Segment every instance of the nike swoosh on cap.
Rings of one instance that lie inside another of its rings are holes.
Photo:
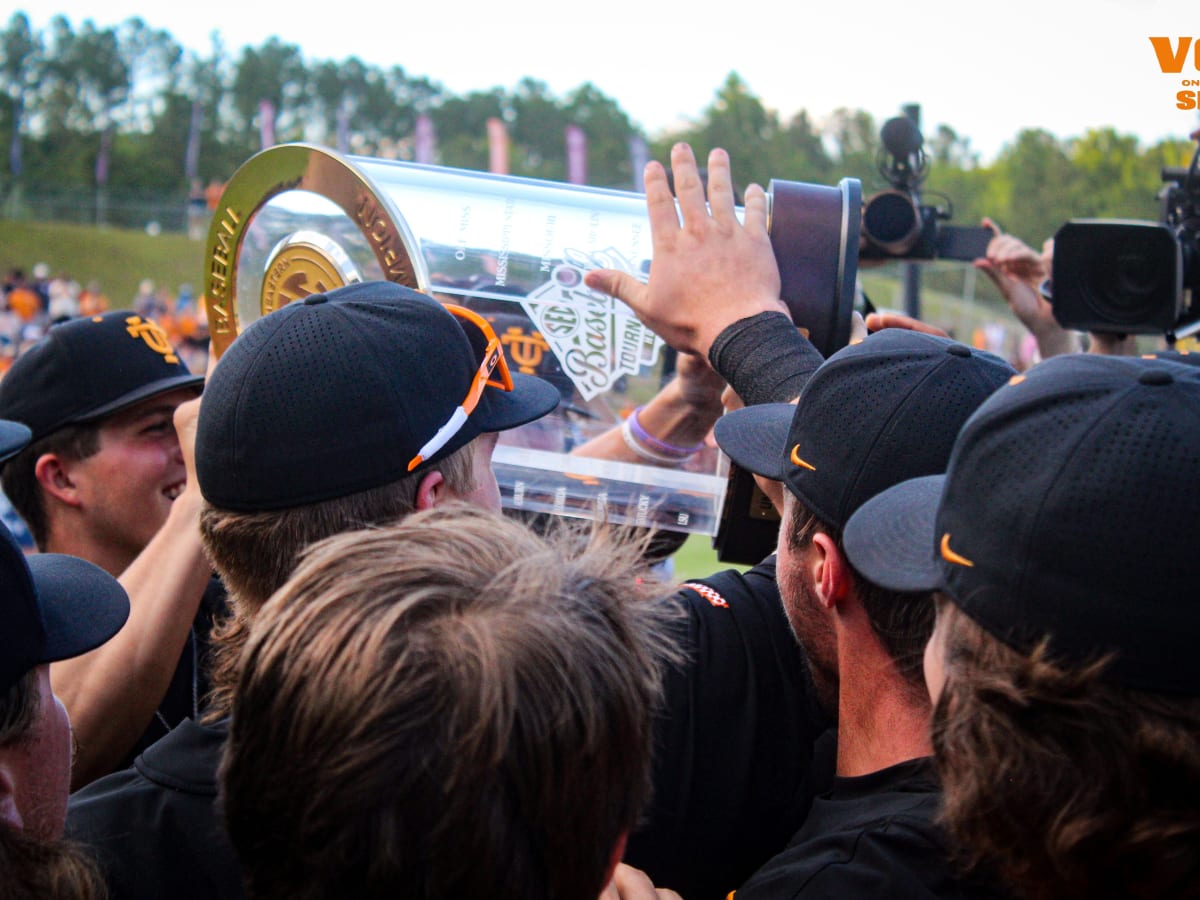
[[[950,563],[967,567],[973,567],[975,563],[955,552],[950,546],[950,535],[948,532],[943,535],[940,545],[940,551],[943,558]]]
[[[807,469],[812,471],[816,471],[816,467],[804,460],[799,455],[799,445],[798,443],[792,447],[790,455],[790,460],[793,464]]]

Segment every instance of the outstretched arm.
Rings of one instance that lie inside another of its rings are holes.
[[[717,335],[734,321],[763,312],[788,313],[780,298],[780,278],[767,231],[766,194],[760,186],[752,184],[745,191],[744,223],[737,220],[728,153],[715,148],[708,159],[708,202],[693,152],[688,145],[680,143],[672,147],[671,160],[678,205],[669,187],[665,170],[657,161],[647,164],[645,174],[646,198],[652,238],[653,255],[648,284],[616,270],[595,270],[586,275],[588,286],[621,299],[631,307],[641,320],[675,349],[706,357]]]
[[[187,468],[186,487],[173,503],[166,522],[119,579],[130,598],[130,616],[124,627],[108,643],[80,657],[55,663],[51,666],[53,688],[69,712],[78,748],[72,775],[72,791],[114,770],[142,735],[166,693],[212,573],[201,547],[199,528],[201,497],[195,478],[194,459],[195,426],[201,399],[197,398],[177,407],[174,420]]]
[[[679,466],[699,449],[723,410],[720,396],[726,384],[701,357],[684,352],[678,356],[676,376],[642,407],[634,413],[636,428],[625,425],[615,427],[575,448],[572,455],[664,466]]]
[[[712,150],[708,163],[708,200],[691,147],[681,143],[671,150],[678,211],[662,166],[654,161],[646,167],[646,193],[653,252],[648,284],[615,270],[596,270],[586,275],[589,286],[625,301],[645,324],[677,350],[703,356],[748,404],[795,399],[808,375],[822,361],[819,353],[797,332],[780,297],[780,277],[767,230],[766,194],[755,184],[746,189],[743,222],[737,217],[728,155],[721,149]]]
[[[1033,335],[1037,342],[1039,353],[1043,359],[1080,350],[1078,337],[1061,326],[1053,316],[1052,305],[1040,294],[1040,286],[1050,275],[1050,257],[1052,245],[1049,241],[1043,254],[1039,254],[1014,236],[1003,234],[991,220],[984,218],[983,225],[992,229],[995,235],[989,244],[986,256],[975,260],[973,266],[984,272],[996,286],[1016,317]]]

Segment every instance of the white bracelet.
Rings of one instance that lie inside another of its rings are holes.
[[[623,439],[627,447],[637,456],[646,461],[654,463],[663,463],[676,466],[685,461],[684,459],[659,454],[642,445],[633,435],[630,418],[626,418],[623,422],[620,430]]]

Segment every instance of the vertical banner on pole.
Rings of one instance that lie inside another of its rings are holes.
[[[198,177],[201,134],[203,122],[203,103],[198,99],[192,101],[188,138],[185,155],[185,177],[189,182]]]
[[[337,111],[336,122],[336,149],[343,154],[350,152],[350,137],[349,126],[350,114],[349,103],[344,97]]]
[[[572,184],[583,185],[587,183],[587,140],[586,135],[580,126],[572,124],[565,127],[565,135],[567,158],[567,181]]]
[[[508,138],[506,125],[500,118],[492,117],[487,120],[487,132],[489,152],[489,172],[496,174],[509,174],[509,157]]]
[[[641,136],[633,135],[628,141],[633,181],[633,188],[636,192],[644,193],[644,170],[648,160],[648,149],[645,141]]]
[[[434,164],[436,137],[432,119],[426,112],[417,116],[415,127],[414,152],[414,161],[423,164]]]
[[[101,134],[99,151],[96,162],[95,171],[96,184],[102,187],[106,185],[109,178],[109,168],[111,151],[113,139],[113,125],[109,124],[104,129]]]
[[[23,98],[19,96],[13,99],[12,111],[11,138],[9,151],[10,171],[14,178],[19,178],[23,171],[22,142],[21,129],[23,124],[24,102]]]
[[[275,144],[275,110],[274,105],[269,99],[261,99],[259,107],[261,145],[264,150]]]

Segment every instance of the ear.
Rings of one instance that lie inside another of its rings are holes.
[[[23,821],[15,799],[15,780],[7,761],[0,760],[0,821],[19,831],[23,830]]]
[[[42,490],[68,506],[81,506],[81,498],[74,479],[70,461],[53,452],[41,455],[35,464],[34,474]]]
[[[851,571],[848,563],[835,541],[828,535],[819,531],[813,535],[811,546],[813,558],[810,563],[812,567],[812,582],[815,586],[818,598],[822,605],[830,609],[836,607],[846,598],[851,582]]]
[[[416,497],[416,510],[423,510],[431,509],[439,503],[444,501],[446,489],[445,481],[441,471],[429,471],[422,479],[418,487]]]

